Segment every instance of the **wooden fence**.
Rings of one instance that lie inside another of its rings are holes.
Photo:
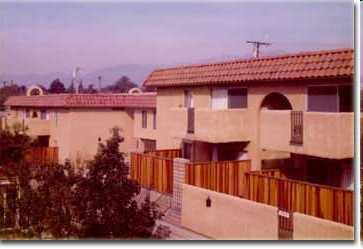
[[[144,153],[148,155],[152,155],[152,156],[165,158],[169,159],[178,158],[176,157],[181,157],[181,149],[170,149],[168,150],[157,150],[145,151]]]
[[[352,226],[353,224],[353,192],[348,190],[327,186],[320,185],[277,177],[265,175],[263,173],[255,172],[246,172],[246,198],[250,200],[278,207],[285,210],[296,212],[342,223]]]
[[[172,194],[173,180],[173,159],[171,158],[158,157],[151,154],[147,154],[131,153],[131,168],[130,173],[131,179],[136,180],[141,186],[152,189],[156,191],[164,193],[164,192]],[[172,155],[169,153],[165,152],[165,155]]]
[[[26,155],[26,159],[29,163],[36,164],[54,164],[59,163],[58,151],[58,147],[31,147],[29,152],[27,156]]]
[[[186,167],[185,180],[186,184],[188,184],[207,189],[240,197],[244,196],[245,189],[244,185],[245,181],[245,172],[250,171],[251,165],[251,160],[245,160],[243,161],[233,161],[217,162],[199,163],[187,164]]]

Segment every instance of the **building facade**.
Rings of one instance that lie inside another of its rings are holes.
[[[157,118],[156,145],[157,149],[182,149],[184,157],[194,162],[202,162],[236,160],[247,158],[251,159],[253,170],[281,167],[288,167],[294,169],[296,178],[314,183],[353,189],[354,128],[353,93],[353,79],[354,65],[352,48],[335,50],[308,52],[278,56],[239,60],[217,63],[185,66],[154,70],[144,82],[145,87],[157,87]]]
[[[150,139],[150,137],[143,137],[142,133],[134,133],[143,124],[134,122],[134,118],[138,121],[139,114],[148,109],[147,118],[152,120],[152,114],[155,110],[156,104],[156,97],[155,93],[134,93],[130,94],[66,94],[46,95],[24,96],[14,96],[10,97],[6,100],[5,104],[10,110],[6,118],[6,125],[10,126],[18,122],[23,128],[27,127],[27,133],[34,138],[34,146],[47,147],[58,147],[60,163],[68,159],[78,164],[82,163],[92,158],[97,151],[99,142],[105,142],[111,135],[110,131],[114,126],[120,128],[120,135],[125,139],[120,145],[120,149],[126,153],[139,147],[143,148],[143,140]],[[133,137],[137,135],[141,137]]]

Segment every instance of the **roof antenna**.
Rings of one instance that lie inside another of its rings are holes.
[[[248,43],[252,43],[253,45],[253,56],[254,58],[258,58],[259,56],[260,45],[263,45],[268,46],[273,44],[267,42],[253,41],[245,41]]]

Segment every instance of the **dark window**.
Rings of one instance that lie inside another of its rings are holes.
[[[315,86],[313,87],[308,87],[308,111],[323,112],[337,112],[339,111],[338,100],[338,88],[335,86]]]
[[[40,114],[40,118],[44,120],[48,119],[47,118],[47,114],[46,110],[42,109]]]
[[[38,116],[37,111],[33,111],[32,118],[37,118]]]
[[[147,128],[147,111],[142,111],[142,128]]]
[[[153,129],[156,129],[156,110],[154,110],[153,113]]]
[[[231,88],[233,89],[228,89],[228,108],[247,108],[247,88]]]
[[[26,109],[25,113],[25,117],[28,118],[30,117],[30,110],[28,109]]]
[[[351,85],[347,86],[340,86],[339,89],[339,102],[340,112],[353,112],[353,89]]]

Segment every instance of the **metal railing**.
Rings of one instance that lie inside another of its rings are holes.
[[[303,111],[291,111],[291,137],[290,144],[293,145],[302,145],[303,143]]]

